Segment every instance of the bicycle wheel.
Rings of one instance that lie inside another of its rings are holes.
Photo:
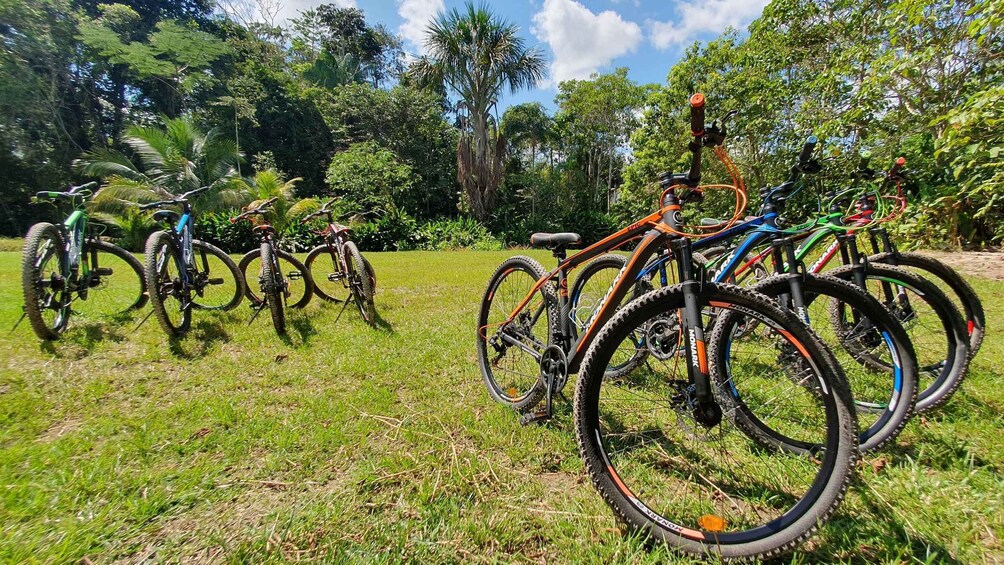
[[[215,246],[204,241],[194,240],[192,244],[194,255],[193,261],[197,270],[195,274],[193,304],[195,308],[206,310],[230,310],[239,305],[244,294],[245,279],[230,256]]]
[[[373,291],[370,277],[365,272],[365,265],[363,257],[353,242],[345,242],[344,249],[348,282],[353,297],[365,322],[371,325],[376,324],[376,315],[373,298]]]
[[[86,315],[100,317],[115,317],[143,307],[148,299],[142,265],[138,259],[126,250],[112,244],[98,240],[87,241],[83,259],[88,265],[88,274],[81,278],[81,285],[86,287],[86,296],[83,291],[73,310]]]
[[[589,262],[582,270],[573,284],[569,299],[569,315],[572,321],[573,339],[585,331],[627,261],[624,256],[613,254],[605,254]],[[644,334],[640,333],[634,336],[637,347],[633,356],[622,358],[615,358],[607,369],[608,376],[615,377],[628,373],[638,364],[644,361],[649,352],[644,346]],[[637,281],[633,291],[627,295],[618,309],[633,298],[651,290],[651,285],[646,281]]]
[[[276,249],[277,263],[279,272],[283,274],[290,295],[286,301],[289,308],[302,308],[308,304],[315,291],[315,285],[305,264],[288,252]],[[262,263],[260,249],[245,254],[238,264],[238,270],[242,273],[245,280],[254,280],[256,274],[261,272]],[[263,300],[260,290],[249,283],[245,292],[248,299],[255,305],[260,305]]]
[[[277,257],[273,253],[273,247],[268,243],[262,243],[259,251],[260,263],[260,288],[271,314],[272,322],[277,333],[283,336],[286,332],[285,328],[284,303],[287,292],[286,286]]]
[[[66,287],[67,283],[64,275],[67,271],[64,240],[57,228],[50,223],[39,223],[32,226],[27,234],[22,255],[22,286],[25,303],[25,313],[33,330],[40,339],[47,340],[57,339],[68,323],[70,312],[70,297]]]
[[[336,253],[326,245],[322,244],[309,252],[304,263],[306,273],[310,280],[315,293],[321,298],[328,301],[342,300],[337,296],[344,293],[345,287],[342,283],[344,275]]]
[[[906,268],[935,283],[961,310],[966,319],[970,345],[969,356],[974,357],[982,345],[986,324],[985,315],[981,301],[973,288],[957,271],[939,260],[918,253],[908,252],[899,254],[886,253],[874,254],[867,259],[871,262],[887,264]]]
[[[714,318],[715,330],[709,345],[709,370],[716,384],[711,391],[725,413],[715,425],[704,425],[694,420],[694,386],[688,381],[688,355],[659,360],[652,356],[628,375],[614,379],[604,377],[604,369],[619,350],[635,348],[630,335],[685,307],[681,287],[664,287],[633,301],[605,325],[585,356],[575,395],[574,415],[577,441],[593,483],[620,519],[658,541],[702,557],[746,558],[774,556],[794,548],[825,522],[843,497],[857,458],[857,432],[852,400],[843,374],[831,367],[823,344],[804,326],[761,295],[733,286],[707,283],[697,298],[705,326]],[[746,416],[758,418],[756,430],[770,429],[778,441],[767,444],[743,428],[741,414],[729,407],[731,398],[741,398]],[[740,339],[730,339],[751,319],[773,331],[746,332]],[[669,340],[650,340],[647,346],[677,351],[677,339],[671,335]],[[790,345],[800,356],[783,360],[778,351]]]
[[[169,233],[161,231],[151,235],[146,242],[144,272],[151,305],[155,316],[163,329],[171,337],[182,336],[191,326],[191,290],[184,280],[184,266],[180,251]]]
[[[477,328],[477,346],[479,367],[488,392],[494,400],[520,411],[530,411],[544,395],[545,387],[540,377],[540,358],[551,343],[558,326],[557,300],[552,283],[546,283],[538,289],[510,323],[505,323],[546,272],[538,262],[526,256],[515,256],[503,262],[489,280],[479,312]]]
[[[878,449],[899,435],[915,408],[917,394],[918,372],[916,357],[908,335],[899,322],[876,299],[849,282],[825,275],[805,275],[801,280],[806,312],[802,316],[835,356],[850,385],[860,428],[859,445],[862,452]],[[775,275],[757,284],[751,289],[781,302],[783,308],[791,309],[789,275]],[[848,310],[847,324],[835,329],[830,322],[831,300],[839,300]],[[793,350],[781,353],[789,356]]]
[[[881,264],[866,263],[865,272],[865,289],[888,309],[905,329],[915,349],[919,370],[917,411],[929,410],[947,401],[964,380],[968,370],[969,354],[969,339],[964,321],[956,308],[934,283],[903,269]],[[830,320],[836,330],[850,323],[851,314],[838,299],[831,302]],[[854,283],[854,266],[849,265],[830,270],[827,274]],[[862,361],[873,362],[876,367],[888,368],[888,363],[865,356]]]

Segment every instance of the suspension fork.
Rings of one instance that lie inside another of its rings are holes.
[[[780,304],[783,309],[793,312],[808,325],[809,321],[808,313],[806,308],[803,282],[805,273],[802,263],[796,259],[794,242],[792,238],[786,237],[771,241],[771,250],[775,273],[786,273],[789,284],[790,292],[780,297]]]
[[[684,347],[689,356],[688,375],[695,388],[695,395],[697,402],[694,415],[696,420],[709,428],[719,423],[721,419],[721,410],[713,396],[708,365],[703,325],[701,321],[701,309],[698,298],[703,284],[703,278],[695,278],[692,260],[692,249],[690,240],[685,238],[675,238],[670,241],[670,246],[677,261],[679,278],[684,298],[684,307],[681,320],[683,329]]]

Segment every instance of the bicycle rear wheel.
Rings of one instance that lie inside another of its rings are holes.
[[[40,339],[47,340],[57,339],[59,335],[67,326],[70,313],[70,297],[67,290],[65,244],[62,236],[56,227],[47,223],[39,223],[32,226],[26,237],[22,258],[22,286],[25,303],[25,313],[33,330]]]
[[[74,310],[88,316],[105,317],[113,317],[120,316],[145,305],[148,299],[142,263],[134,256],[124,249],[101,240],[92,240],[87,243],[83,259],[88,265],[89,273],[81,279],[81,284],[87,286],[86,299],[82,296],[75,304]]]
[[[289,291],[289,297],[286,302],[289,308],[303,308],[308,304],[316,291],[314,283],[307,266],[295,256],[282,250],[275,249],[278,272],[282,274]],[[255,274],[260,272],[262,267],[261,254],[260,249],[251,251],[243,256],[238,264],[238,269],[246,280],[254,280]],[[246,286],[246,295],[253,304],[260,305],[263,299],[260,290],[251,285]]]
[[[519,411],[527,411],[533,408],[544,395],[545,387],[540,377],[540,358],[551,343],[558,326],[558,315],[552,283],[546,283],[531,295],[530,301],[517,312],[517,308],[537,283],[546,273],[538,262],[528,257],[516,256],[503,262],[489,280],[479,312],[476,343],[480,370],[488,392],[494,400]],[[514,319],[506,323],[512,312],[516,312]]]
[[[207,310],[230,310],[238,306],[242,299],[246,283],[243,276],[230,256],[212,244],[195,239],[192,244],[196,269],[193,302],[195,308]]]
[[[605,254],[591,261],[584,267],[575,280],[569,298],[569,315],[572,321],[573,337],[585,332],[627,261],[624,256],[613,254]],[[648,349],[643,346],[645,336],[638,334],[634,336],[637,347],[634,354],[629,357],[615,358],[607,369],[608,376],[614,377],[628,373],[638,364],[643,362],[648,354]],[[639,296],[652,289],[649,281],[636,281],[632,292],[628,293],[618,308],[622,307],[633,298]]]
[[[676,335],[652,336],[645,347],[663,349],[671,355],[662,361],[654,355],[624,377],[605,377],[605,369],[618,351],[636,348],[630,334],[648,330],[685,306],[680,286],[664,287],[633,301],[605,325],[585,356],[575,395],[575,435],[593,483],[620,519],[658,541],[706,558],[709,554],[726,559],[766,557],[789,551],[813,533],[830,516],[844,495],[857,456],[857,429],[851,397],[842,374],[830,366],[822,344],[799,322],[779,309],[763,296],[731,285],[705,284],[698,299],[705,325],[714,321],[716,337],[708,345],[714,396],[725,413],[716,425],[698,424],[693,415],[694,389],[687,375],[689,354],[679,351]],[[789,345],[800,355],[784,360],[778,353]],[[771,331],[739,332],[752,321]],[[769,442],[753,436],[765,429],[775,435]],[[742,417],[756,417],[758,425],[749,431]],[[740,399],[745,412],[736,411],[734,397]]]

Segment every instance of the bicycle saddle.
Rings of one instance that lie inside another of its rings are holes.
[[[553,249],[574,245],[581,243],[581,238],[579,234],[567,232],[561,233],[534,233],[530,238],[530,242],[532,246]]]

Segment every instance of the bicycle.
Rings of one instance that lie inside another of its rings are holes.
[[[348,290],[366,323],[376,325],[376,314],[374,300],[376,280],[373,268],[350,239],[350,228],[336,222],[331,206],[337,199],[331,198],[318,210],[305,216],[301,221],[307,223],[318,217],[326,217],[326,226],[317,233],[323,237],[324,242],[310,251],[305,260],[305,270],[316,294],[326,301],[341,301],[348,305],[348,299],[342,300],[335,297],[339,290]],[[360,274],[360,265],[363,271],[366,275]]]
[[[937,285],[914,273],[892,266],[870,261],[858,250],[855,232],[870,227],[876,219],[873,213],[877,202],[880,217],[884,216],[883,199],[871,193],[853,188],[828,196],[827,213],[774,235],[801,243],[789,264],[800,266],[826,238],[833,237],[834,241],[805,272],[818,276],[838,253],[845,266],[825,272],[829,276],[851,282],[880,300],[907,331],[919,364],[916,411],[924,411],[944,403],[966,376],[971,357],[965,323],[957,309]],[[773,253],[771,245],[766,245],[771,223],[777,220],[777,202],[770,202],[778,195],[785,197],[794,185],[790,183],[762,192],[765,207],[760,216],[749,218],[713,236],[695,242],[698,259],[715,272],[715,280],[744,283],[762,281],[770,271],[765,260]],[[838,300],[824,317],[830,321],[833,332],[842,335],[848,323],[849,308],[852,313],[857,307]],[[666,264],[673,258],[664,253],[648,264],[638,279],[643,286],[657,274],[665,286],[667,277]],[[876,371],[896,371],[890,359],[880,362],[874,356],[855,356],[856,361]],[[616,269],[622,258],[614,256],[597,259],[603,264],[591,266],[590,273],[596,277],[605,269]],[[844,202],[850,194],[856,194],[857,208],[851,214]],[[903,164],[902,160],[890,170],[889,177],[895,178]],[[744,235],[745,239],[733,246],[719,244]],[[573,296],[588,283],[576,281]],[[865,441],[866,447],[871,448],[875,445]],[[709,224],[717,224],[719,220],[709,220]]]
[[[796,190],[803,172],[818,172],[819,164],[810,157],[818,140],[811,136],[806,142],[787,180],[777,187],[764,189],[761,193],[763,204],[757,217],[750,217],[728,230],[694,243],[695,250],[725,239],[745,236],[730,257],[744,257],[747,249],[764,245],[772,254],[775,276],[769,278],[765,267],[752,289],[776,300],[783,309],[789,310],[811,327],[836,356],[850,382],[861,429],[858,445],[863,452],[878,449],[897,437],[914,411],[919,377],[916,356],[910,337],[896,318],[877,300],[848,282],[837,278],[806,272],[804,266],[796,260],[792,235],[799,233],[781,229],[776,222],[786,201]],[[619,255],[605,255],[593,261],[574,283],[571,295],[573,320],[589,320],[593,307],[589,295],[594,279],[600,278],[599,288],[608,283],[604,273],[620,272],[626,260]],[[669,254],[662,254],[643,269],[636,282],[633,296],[639,296],[654,289],[652,278],[658,273],[662,287],[668,283],[666,263],[672,258]],[[640,347],[635,356],[607,369],[607,376],[615,376],[644,361],[649,351]],[[719,265],[712,275],[714,282],[734,282],[736,260]],[[820,321],[830,322],[833,308],[839,308],[844,316],[835,330]],[[707,266],[709,261],[695,252],[697,262]],[[706,221],[707,228],[716,225]]]
[[[663,190],[658,211],[567,258],[565,250],[581,241],[577,233],[533,234],[531,244],[551,250],[559,265],[550,273],[529,257],[514,256],[501,264],[488,283],[479,314],[476,342],[480,369],[490,395],[500,403],[526,412],[545,399],[545,412],[524,417],[524,423],[550,417],[553,400],[572,374],[578,373],[573,413],[577,441],[593,483],[620,519],[661,542],[698,555],[714,554],[724,558],[749,558],[789,551],[813,532],[840,502],[857,457],[857,427],[847,382],[823,344],[802,324],[762,295],[732,285],[709,282],[691,262],[691,235],[679,222],[682,205],[700,184],[702,147],[712,147],[723,161],[724,124],[704,128],[703,95],[691,97],[692,161],[689,173],[659,175]],[[640,237],[640,241],[589,324],[577,336],[568,315],[567,272],[624,243]],[[667,244],[678,258],[679,283],[645,295],[616,311],[649,258]],[[657,366],[643,362],[627,375],[607,380],[604,370],[614,356],[631,356],[636,346],[632,336],[644,334]],[[733,185],[736,195],[735,222],[745,208],[745,194]],[[743,390],[742,412],[726,390]],[[744,333],[738,330],[754,322],[771,331]],[[619,416],[613,412],[640,399],[640,406]],[[713,317],[715,329],[709,340],[704,331]]]
[[[269,224],[263,223],[252,228],[261,239],[259,250],[255,256],[261,259],[258,278],[261,300],[252,302],[252,307],[257,308],[252,320],[266,307],[270,310],[273,326],[279,335],[286,334],[284,308],[291,295],[289,280],[283,273],[280,263],[280,254],[275,245],[276,229]],[[232,223],[255,216],[264,216],[278,197],[274,197],[261,203],[256,207],[231,218]],[[303,302],[309,301],[311,288],[308,277],[305,287]],[[299,278],[304,271],[289,272],[289,278]]]
[[[279,248],[273,243],[273,252],[277,260],[275,267],[277,273],[285,273],[284,279],[287,291],[285,301],[286,307],[296,309],[304,308],[311,300],[315,292],[314,285],[307,272],[306,266],[294,255]],[[260,247],[244,254],[238,263],[238,267],[245,281],[253,279],[248,273],[260,273],[263,265]],[[252,285],[246,283],[245,294],[250,303],[252,308],[259,309],[265,303],[266,298],[260,291],[256,292]],[[271,236],[274,240],[277,234],[273,231]]]
[[[89,228],[89,219],[84,204],[98,183],[92,182],[70,188],[66,192],[44,191],[36,192],[35,201],[66,201],[74,208],[62,223],[55,225],[45,222],[34,224],[26,236],[22,256],[22,288],[25,301],[23,318],[27,317],[34,332],[41,340],[55,340],[67,328],[72,311],[114,316],[141,308],[148,302],[140,262],[125,249],[101,240],[99,231]]]
[[[159,209],[153,214],[154,219],[165,224],[165,229],[151,234],[146,241],[144,271],[153,312],[164,331],[171,337],[181,337],[191,328],[191,314],[193,309],[217,310],[231,310],[239,304],[244,294],[244,280],[232,259],[220,249],[206,242],[194,239],[194,212],[189,199],[211,188],[204,186],[170,199],[138,205],[140,210]],[[181,213],[163,208],[181,206]]]

